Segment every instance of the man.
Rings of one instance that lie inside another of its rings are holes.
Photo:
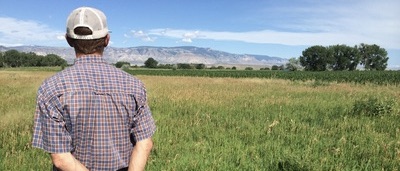
[[[82,7],[72,11],[67,20],[67,29],[66,38],[69,45],[75,49],[76,57],[74,65],[45,80],[38,90],[36,111],[34,123],[33,146],[44,150],[50,154],[55,170],[89,170],[93,171],[100,170],[144,170],[152,145],[152,137],[156,128],[147,102],[146,91],[142,82],[128,74],[106,63],[103,57],[104,48],[108,45],[110,37],[105,16],[101,11],[88,7]]]

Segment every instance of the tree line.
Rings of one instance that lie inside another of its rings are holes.
[[[205,64],[201,63],[187,63],[167,64],[159,64],[155,59],[150,57],[145,61],[143,66],[140,66],[141,67],[143,68],[162,69],[200,69],[209,69],[214,70],[212,69],[220,70],[224,69],[229,70],[237,70],[236,66],[229,67],[219,66],[213,66],[207,67]],[[260,70],[285,70],[285,66],[283,65],[277,66],[279,65],[273,65],[270,67],[261,67]],[[131,67],[131,63],[124,61],[118,61],[118,62],[114,64],[117,68],[121,68],[125,66],[130,67]],[[254,70],[254,68],[252,67],[245,67],[244,70]],[[134,68],[140,67],[135,65]]]
[[[345,45],[334,45],[325,47],[318,45],[312,46],[304,50],[299,58],[300,59],[291,58],[286,66],[290,70],[296,70],[300,63],[301,67],[303,67],[305,71],[325,71],[327,70],[342,71],[346,70],[351,71],[356,70],[358,66],[363,66],[365,70],[376,70],[381,71],[386,69],[388,60],[387,51],[376,44],[370,45],[362,43],[360,45],[352,47]]]
[[[260,68],[260,70],[285,70],[294,71],[298,70],[313,71],[325,71],[329,70],[338,71],[352,71],[362,67],[366,70],[374,70],[381,71],[386,69],[388,60],[387,51],[376,44],[371,45],[362,43],[353,47],[342,44],[343,45],[337,45],[325,46],[317,45],[309,47],[304,50],[299,58],[290,58],[286,64],[281,66],[275,65],[271,67]],[[175,69],[207,69],[205,64],[190,64],[186,63],[170,64],[160,64],[153,58],[148,58],[144,63],[143,67],[148,68]],[[130,66],[129,62],[120,61],[116,63],[117,68],[126,65]],[[221,66],[217,67],[213,66],[208,69],[231,69],[236,70],[236,67],[228,68]],[[250,67],[246,67],[245,70],[254,70]]]
[[[42,55],[38,55],[32,52],[27,53],[23,52],[20,52],[16,50],[9,50],[4,52],[0,52],[0,67],[26,67],[47,66],[67,66],[67,61],[59,56],[54,54],[49,54],[44,56]]]
[[[205,64],[201,63],[187,63],[167,64],[161,64],[153,58],[150,57],[145,61],[143,66],[140,66],[144,68],[163,69],[230,69],[235,70],[237,69],[235,66],[231,67],[216,66],[212,66],[208,68],[207,67]],[[130,67],[132,65],[128,62],[124,61],[119,61],[114,65],[118,68],[121,68],[125,66],[126,66]],[[135,66],[133,67],[137,67],[139,66]]]

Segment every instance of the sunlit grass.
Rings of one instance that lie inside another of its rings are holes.
[[[37,170],[50,169],[49,160],[48,155],[40,151],[31,148],[30,143],[32,132],[34,108],[35,108],[36,93],[37,89],[43,80],[53,74],[52,72],[12,71],[3,71],[0,71],[0,118],[1,116],[0,125],[0,170]]]
[[[154,139],[155,145],[147,166],[147,170],[400,170],[400,122],[399,107],[396,102],[392,114],[373,117],[354,116],[350,113],[355,101],[363,98],[372,96],[382,99],[400,100],[400,88],[395,86],[384,86],[326,83],[317,85],[315,82],[289,81],[274,79],[243,78],[239,79],[229,78],[138,76],[146,84],[149,102],[158,127]],[[36,91],[42,81],[55,72],[27,71],[0,71],[0,148],[0,170],[49,170],[51,162],[47,154],[30,146]]]

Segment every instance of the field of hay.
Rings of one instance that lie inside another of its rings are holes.
[[[311,81],[292,81],[276,79],[250,78],[217,78],[166,76],[139,76],[147,87],[149,103],[158,128],[154,138],[155,145],[150,157],[146,170],[349,170],[400,170],[400,110],[398,102],[400,98],[400,87],[387,85],[383,86],[368,84],[363,85],[348,83],[329,83],[317,84]],[[49,155],[30,146],[36,91],[43,80],[56,72],[35,70],[37,71],[0,70],[0,170],[47,170],[51,168]]]

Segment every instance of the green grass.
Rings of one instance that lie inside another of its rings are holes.
[[[156,161],[151,161],[149,166],[150,170],[164,169],[169,170],[307,170],[395,170],[399,169],[400,153],[399,128],[396,124],[400,121],[398,110],[390,115],[375,117],[357,117],[350,114],[354,101],[365,96],[376,95],[380,98],[394,98],[398,100],[398,88],[394,87],[360,86],[345,84],[333,84],[316,87],[310,83],[295,83],[288,81],[260,79],[229,79],[173,77],[143,77],[149,88],[150,102],[159,126],[156,138],[156,147],[152,157]]]
[[[54,66],[50,67],[50,66],[48,67],[13,67],[15,68],[10,67],[6,68],[1,68],[0,66],[0,71],[38,71],[42,72],[44,71],[57,72],[62,70],[64,68],[60,66]]]
[[[50,170],[50,166],[49,156],[41,151],[34,149],[30,146],[30,142],[32,133],[33,121],[33,117],[35,106],[35,101],[36,91],[42,81],[53,73],[51,72],[41,72],[4,70],[0,72],[0,118],[1,116],[0,125],[0,170]]]
[[[275,79],[243,78],[169,77],[156,76],[138,76],[146,84],[151,108],[158,127],[154,140],[155,145],[146,170],[346,170],[400,170],[400,114],[399,110],[400,88],[392,85],[381,86],[369,84],[364,85],[345,83],[328,83],[318,84],[312,81],[292,81]],[[49,155],[30,146],[36,90],[42,81],[53,73],[52,72],[30,71],[0,71],[0,118],[0,170],[48,170],[51,166]],[[377,115],[357,115],[351,114],[355,105],[371,97],[377,99],[385,104],[386,100],[395,101],[390,112]]]

